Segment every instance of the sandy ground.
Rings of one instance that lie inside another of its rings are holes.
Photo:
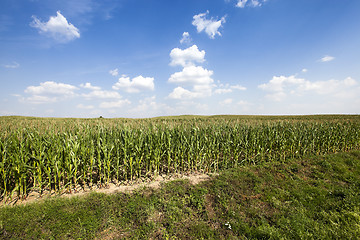
[[[11,199],[4,200],[0,202],[0,206],[9,205],[9,206],[16,205],[22,205],[31,203],[36,202],[47,199],[61,197],[67,197],[82,196],[94,192],[109,194],[120,193],[130,193],[138,189],[147,188],[158,189],[162,183],[164,183],[175,180],[184,179],[188,179],[191,184],[195,185],[206,180],[210,179],[210,175],[201,173],[193,173],[184,175],[176,174],[171,176],[163,175],[159,175],[151,180],[151,179],[130,181],[123,183],[117,184],[111,183],[104,187],[93,186],[92,188],[87,188],[79,187],[75,191],[74,188],[71,192],[65,191],[60,193],[50,192],[46,192],[46,191],[41,194],[35,191],[29,193],[26,199],[19,199],[15,197]]]

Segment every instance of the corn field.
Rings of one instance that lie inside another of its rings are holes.
[[[183,117],[144,119],[54,119],[11,117],[0,117],[0,194],[2,199],[16,196],[24,199],[30,191],[70,191],[83,186],[104,186],[110,183],[120,184],[124,181],[161,174],[196,172],[214,172],[248,163],[255,164],[260,162],[283,161],[289,157],[299,158],[311,154],[321,154],[360,149],[360,116],[342,116],[277,117],[243,117],[239,116],[197,117]]]

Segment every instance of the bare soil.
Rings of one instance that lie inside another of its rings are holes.
[[[128,181],[116,184],[117,183],[110,183],[105,186],[101,187],[96,185],[89,187],[82,187],[80,186],[75,189],[65,190],[59,193],[47,191],[43,191],[42,193],[35,191],[30,192],[26,198],[22,199],[15,197],[11,199],[5,199],[0,202],[0,207],[6,205],[22,205],[58,197],[67,197],[82,196],[93,192],[109,194],[120,193],[131,193],[136,190],[143,188],[157,189],[164,183],[171,181],[183,179],[187,179],[191,184],[195,185],[199,183],[210,179],[210,175],[202,173],[192,173],[190,174],[174,174],[170,176],[164,174],[156,176],[152,179],[139,179],[132,181]]]

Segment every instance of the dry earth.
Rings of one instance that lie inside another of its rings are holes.
[[[7,199],[0,201],[0,207],[6,205],[22,205],[43,200],[48,199],[59,197],[69,197],[80,196],[95,192],[108,194],[121,193],[130,193],[137,189],[146,188],[158,189],[162,184],[170,181],[183,179],[187,179],[191,184],[195,185],[207,180],[210,179],[210,175],[202,173],[193,173],[185,175],[175,174],[170,176],[166,175],[159,175],[151,179],[140,179],[132,181],[129,181],[118,184],[111,183],[106,186],[102,187],[97,186],[87,187],[79,187],[75,189],[64,191],[60,193],[45,191],[41,194],[39,192],[35,191],[30,192],[26,198],[27,199],[20,199],[16,197],[11,199]]]

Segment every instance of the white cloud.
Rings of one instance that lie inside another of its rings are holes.
[[[360,88],[356,86],[358,86],[358,82],[353,79],[349,77],[343,80],[338,80],[318,81],[312,82],[301,78],[297,78],[293,75],[288,77],[284,76],[279,77],[275,76],[267,83],[259,85],[258,87],[270,93],[265,96],[268,98],[275,101],[281,101],[285,99],[288,95],[288,94],[300,96],[307,93],[312,93],[318,95],[329,95],[333,97],[345,98],[354,97],[360,93]]]
[[[154,96],[147,98],[140,100],[139,101],[139,105],[132,111],[137,112],[144,112],[150,110],[148,109],[156,110],[158,107],[158,105],[155,100],[156,100],[156,97]]]
[[[129,114],[133,117],[138,117],[142,118],[147,117],[152,117],[168,115],[173,115],[170,113],[173,113],[173,109],[167,105],[163,103],[159,102],[156,101],[156,96],[150,96],[152,97],[147,97],[143,99],[139,99],[139,100],[136,106],[134,106],[135,104],[134,102],[133,106],[128,110],[128,114]]]
[[[219,28],[223,26],[221,25],[226,22],[225,17],[226,16],[223,17],[219,20],[214,20],[213,18],[209,19],[207,19],[207,15],[209,14],[209,11],[205,12],[207,13],[201,13],[197,15],[193,16],[194,21],[193,19],[192,25],[196,26],[197,30],[199,33],[203,31],[211,38],[214,39],[216,35],[222,36],[221,35],[220,31],[219,33]]]
[[[181,87],[177,87],[170,93],[168,97],[172,99],[190,99],[200,97],[200,94],[195,92],[192,92]]]
[[[358,84],[355,80],[350,77],[349,77],[345,79],[341,81],[342,80],[335,80],[321,81],[313,82],[307,81],[300,85],[299,88],[300,91],[313,91],[318,94],[332,94],[336,95],[338,94],[347,88],[351,88],[356,86]]]
[[[41,22],[36,16],[32,16],[33,20],[30,24],[30,26],[38,29],[40,33],[48,35],[56,40],[56,41],[64,43],[68,42],[77,38],[80,38],[80,33],[78,29],[72,24],[68,22],[66,18],[59,12],[61,11],[57,11],[57,16],[51,16],[48,22]]]
[[[205,51],[203,50],[199,51],[197,45],[194,45],[184,50],[177,48],[172,49],[170,53],[171,61],[170,65],[173,66],[179,65],[184,67],[187,66],[194,65],[196,61],[197,63],[201,63],[205,61]]]
[[[335,57],[327,55],[325,56],[319,60],[321,61],[319,62],[329,62],[334,60],[335,58]]]
[[[22,97],[20,98],[20,102],[25,103],[38,104],[49,103],[53,103],[58,101],[59,100],[58,97],[53,97],[38,95],[33,95],[31,96],[26,98]]]
[[[80,87],[87,89],[94,90],[101,90],[101,88],[97,86],[92,86],[91,83],[87,83],[83,84],[80,84]]]
[[[213,83],[213,79],[210,77],[213,75],[213,71],[202,68],[204,67],[198,66],[186,66],[181,72],[177,72],[171,75],[168,81],[171,83],[176,83],[182,85],[208,85]]]
[[[82,94],[82,98],[83,97],[89,100],[92,99],[119,99],[123,97],[118,93],[119,92],[113,91],[98,90],[94,90],[87,94]]]
[[[244,91],[248,89],[247,88],[240,85],[234,85],[230,87],[233,89]]]
[[[184,32],[182,36],[182,39],[180,41],[181,44],[189,44],[193,41],[192,40],[189,33],[188,32]]]
[[[246,89],[246,88],[240,85],[236,85],[230,86],[229,84],[223,85],[225,84],[220,84],[218,89],[215,90],[214,93],[219,94],[229,93],[233,92],[234,89],[237,90],[245,91]]]
[[[236,6],[242,8],[244,8],[248,0],[238,0],[238,2]]]
[[[229,105],[233,103],[233,99],[229,98],[227,99],[226,99],[220,102],[221,105]]]
[[[213,92],[216,94],[220,94],[231,93],[232,91],[232,89],[226,88],[220,88],[218,89],[217,89]]]
[[[20,67],[20,64],[16,62],[11,63],[13,64],[7,64],[3,65],[3,67],[13,69]]]
[[[40,86],[30,86],[25,89],[25,93],[31,94],[34,95],[47,95],[45,94],[54,95],[52,94],[66,96],[71,96],[75,95],[74,91],[78,89],[78,88],[72,85],[61,83],[57,83],[52,81],[48,81],[46,82],[40,83]]]
[[[268,0],[238,0],[237,5],[236,3],[236,7],[243,8],[245,8],[247,6],[254,7],[258,7],[262,6],[263,3],[267,1]]]
[[[100,108],[120,108],[126,105],[130,105],[132,103],[129,100],[125,99],[126,100],[122,100],[107,102],[103,102],[100,104]]]
[[[247,112],[252,109],[254,108],[250,106],[254,105],[250,103],[247,101],[241,100],[237,102],[237,105],[241,107],[241,110]]]
[[[110,70],[109,73],[113,76],[118,76],[119,72],[118,74],[118,69],[117,68],[113,70]]]
[[[86,109],[87,110],[94,109],[94,106],[92,105],[88,105],[78,104],[76,107],[80,109]]]
[[[309,70],[305,68],[303,69],[302,70],[303,73],[307,73],[308,71]]]
[[[208,97],[212,95],[212,86],[210,85],[195,85],[194,87],[193,85],[192,91],[186,89],[182,87],[177,87],[170,93],[168,97],[172,99],[179,99],[186,100],[195,98],[199,98]]]
[[[259,88],[263,89],[263,90],[275,92],[280,92],[284,91],[284,89],[285,85],[290,84],[297,85],[301,84],[305,82],[305,79],[299,78],[297,78],[293,75],[288,77],[284,76],[278,76],[280,77],[274,76],[269,82],[269,83],[259,85]]]
[[[118,80],[118,82],[114,84],[112,88],[115,90],[123,90],[129,93],[138,93],[142,91],[153,91],[155,87],[154,84],[154,78],[148,77],[138,76],[130,80],[130,78],[125,75],[122,75]]]
[[[285,92],[285,88],[289,86],[297,86],[305,83],[305,79],[299,78],[297,78],[293,75],[288,77],[284,76],[278,76],[280,77],[275,76],[267,83],[259,85],[258,87],[263,90],[270,92],[270,94],[267,94],[266,97],[274,101],[282,101],[287,95]]]
[[[248,102],[243,100],[239,100],[241,101],[237,102],[238,105],[245,106],[252,105]]]

